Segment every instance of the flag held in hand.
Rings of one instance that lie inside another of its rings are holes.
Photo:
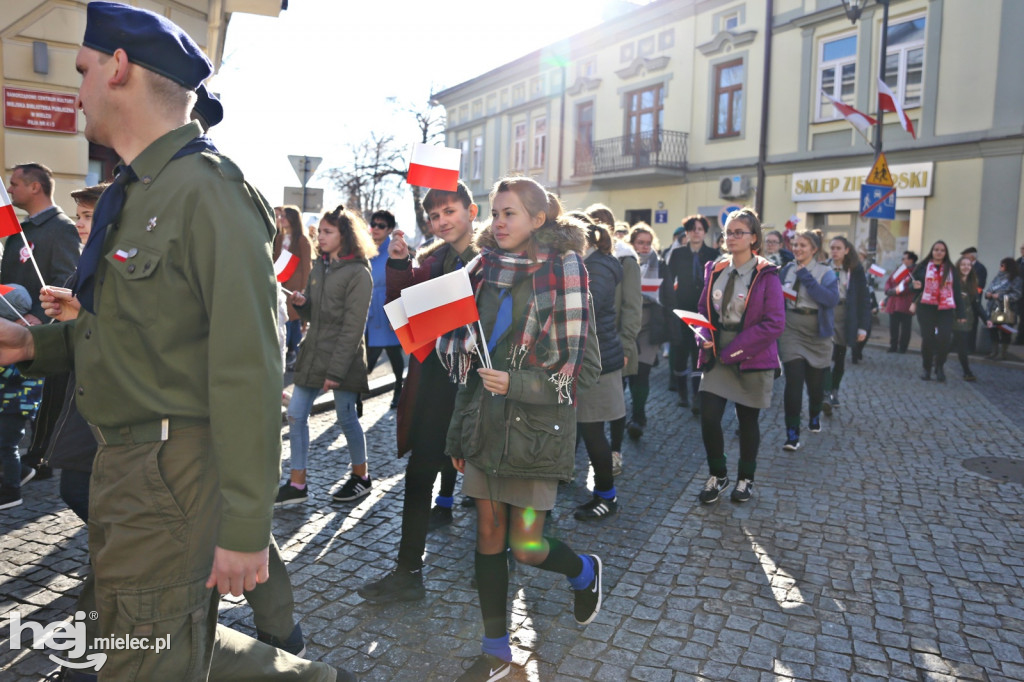
[[[674,309],[673,312],[686,324],[692,328],[702,327],[712,330],[716,329],[701,313],[687,311],[679,309]]]
[[[281,254],[275,262],[274,267],[276,279],[279,283],[283,283],[290,279],[296,270],[300,260],[298,256],[286,250],[282,250]]]
[[[10,236],[22,231],[21,225],[17,218],[10,198],[2,182],[0,182],[0,238]]]
[[[868,272],[878,278],[883,277],[887,272],[877,264],[874,263],[869,267]]]
[[[421,344],[432,342],[442,335],[459,327],[478,321],[479,315],[468,273],[464,268],[404,289],[400,295],[408,318],[414,343]]]
[[[798,299],[798,295],[791,285],[787,284],[782,286],[782,292],[785,300],[790,301],[795,303]]]
[[[415,356],[422,364],[435,347],[433,341],[418,345],[414,342],[408,318],[401,297],[384,306],[384,310],[403,349],[407,353]]]
[[[460,149],[435,146],[421,143],[413,143],[407,178],[408,184],[446,191],[456,191],[459,177],[459,171],[462,153]]]
[[[902,263],[894,272],[892,275],[892,279],[894,284],[898,284],[911,275],[910,270]]]
[[[642,278],[641,283],[642,293],[656,294],[659,290],[662,284],[662,278]]]

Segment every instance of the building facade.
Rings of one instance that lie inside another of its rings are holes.
[[[75,98],[81,78],[75,68],[75,57],[84,35],[87,0],[3,0],[3,9],[0,13],[0,85],[3,89],[4,126],[0,135],[0,156],[4,161],[3,181],[8,182],[14,165],[27,162],[42,163],[53,170],[55,177],[55,201],[73,216],[75,207],[69,192],[108,178],[117,160],[109,149],[90,144],[83,135],[85,121],[75,108]],[[247,13],[278,17],[284,3],[280,0],[133,0],[130,4],[166,16],[184,29],[206,52],[217,70],[219,66],[228,24],[233,13]]]
[[[684,216],[700,212],[716,221],[728,207],[762,203],[764,223],[780,226],[795,214],[804,226],[821,228],[827,236],[844,235],[860,248],[867,246],[869,221],[859,218],[860,186],[875,159],[870,143],[836,112],[823,92],[875,117],[883,7],[870,1],[856,24],[848,20],[839,0],[658,0],[435,95],[448,114],[447,145],[463,149],[463,174],[489,214],[485,191],[504,173],[529,174],[560,195],[568,208],[604,202],[623,220],[650,222],[665,244]],[[1024,237],[1024,173],[1024,82],[1015,71],[1024,60],[1024,43],[1014,33],[1024,22],[1024,3],[1010,0],[970,3],[953,0],[890,0],[884,80],[900,100],[916,131],[916,140],[889,113],[884,118],[883,145],[897,188],[896,219],[878,222],[878,255],[883,267],[893,266],[905,248],[922,252],[938,239],[946,240],[954,253],[973,245],[987,264],[1015,254]]]

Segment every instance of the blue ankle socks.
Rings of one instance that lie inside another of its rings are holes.
[[[482,652],[493,656],[507,662],[512,662],[512,657],[509,636],[507,631],[503,637],[495,638],[482,637]]]

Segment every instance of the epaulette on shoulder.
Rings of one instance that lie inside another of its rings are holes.
[[[244,175],[241,170],[230,158],[210,151],[202,151],[199,155],[215,169],[220,175],[226,179],[236,181],[244,181]]]

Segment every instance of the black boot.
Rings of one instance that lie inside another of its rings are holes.
[[[920,378],[925,381],[931,381],[931,367],[925,367],[922,374]]]
[[[944,372],[943,365],[937,365],[935,369],[935,377],[938,382],[945,382],[946,378]]]

